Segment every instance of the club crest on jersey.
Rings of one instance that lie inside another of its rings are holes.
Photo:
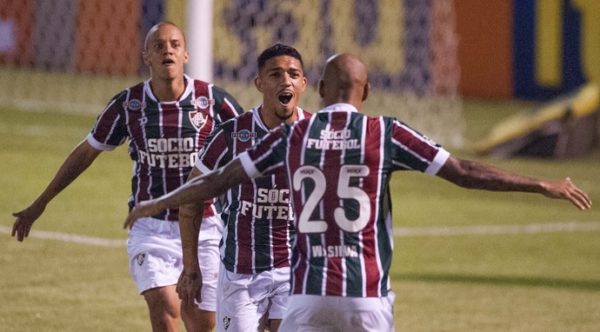
[[[202,128],[205,124],[207,120],[207,117],[202,114],[202,112],[198,111],[192,111],[188,113],[190,122],[191,122],[194,127],[198,130]]]
[[[206,109],[208,108],[215,103],[214,99],[210,99],[204,96],[200,96],[194,101],[195,106],[201,109]]]
[[[229,327],[231,322],[231,318],[226,316],[223,319],[223,325],[225,330],[227,330]]]
[[[247,129],[243,129],[237,132],[232,132],[231,135],[232,138],[237,139],[241,142],[245,142],[249,141],[249,140],[257,137],[257,133],[255,132],[251,132]]]
[[[145,107],[145,103],[141,101],[138,99],[132,99],[127,101],[126,100],[123,104],[123,107],[128,109],[132,111],[138,111]]]
[[[143,263],[145,259],[145,254],[143,253],[139,253],[141,254],[138,254],[135,258],[138,265],[141,266]]]

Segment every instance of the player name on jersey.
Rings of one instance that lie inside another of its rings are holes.
[[[312,245],[312,256],[317,258],[326,257],[330,258],[335,257],[359,257],[358,250],[358,245],[330,245],[326,246],[318,245]]]

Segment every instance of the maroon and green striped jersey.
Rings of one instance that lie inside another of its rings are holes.
[[[290,265],[291,239],[294,234],[287,176],[282,167],[266,172],[261,176],[229,189],[222,201],[222,218],[226,224],[221,247],[221,257],[225,267],[230,271],[245,274],[250,274]],[[258,139],[268,134],[269,130],[261,119],[261,108],[256,108],[234,119],[221,124],[219,129],[209,141],[195,166],[205,174],[226,164],[236,156],[253,146]],[[298,108],[298,119],[308,118],[311,114]]]
[[[107,106],[99,116],[87,139],[95,149],[109,151],[129,140],[129,156],[134,161],[131,187],[132,194],[129,200],[130,209],[139,201],[160,197],[186,183],[188,175],[195,163],[198,154],[216,124],[230,119],[244,112],[235,99],[224,90],[211,84],[185,76],[186,88],[179,100],[171,102],[159,102],[152,92],[149,79],[121,92],[111,99]],[[173,221],[178,220],[178,209],[169,209],[154,217],[159,219]],[[205,217],[215,213],[211,204],[206,204]]]
[[[436,175],[450,154],[440,146],[394,118],[388,117],[370,117],[360,113],[350,104],[334,104],[320,111],[307,120],[300,121],[291,126],[283,126],[273,131],[251,149],[240,155],[240,160],[249,176],[259,176],[273,167],[285,167],[291,190],[290,194],[295,218],[296,237],[292,249],[292,294],[360,297],[386,297],[390,288],[389,274],[393,243],[389,183],[393,170],[415,170]]]

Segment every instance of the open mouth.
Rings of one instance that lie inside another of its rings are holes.
[[[175,64],[175,61],[171,59],[166,59],[162,61],[162,64],[165,65]]]
[[[279,94],[278,98],[281,103],[285,105],[287,105],[291,100],[293,96],[291,93],[287,92],[282,92],[284,93]]]

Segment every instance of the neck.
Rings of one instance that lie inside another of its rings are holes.
[[[340,103],[344,103],[353,105],[356,109],[360,110],[363,101],[362,94],[357,93],[351,93],[348,91],[341,91],[338,93],[323,95],[322,104],[325,107],[335,104]]]
[[[186,84],[184,77],[181,76],[177,78],[172,80],[151,79],[150,85],[154,94],[159,101],[174,101],[178,100],[185,90]]]
[[[290,116],[286,118],[279,117],[277,112],[267,108],[266,110],[264,105],[261,105],[259,113],[263,122],[268,129],[272,129],[277,127],[284,123],[288,124],[292,124],[297,121],[298,117],[298,109],[296,106]]]

